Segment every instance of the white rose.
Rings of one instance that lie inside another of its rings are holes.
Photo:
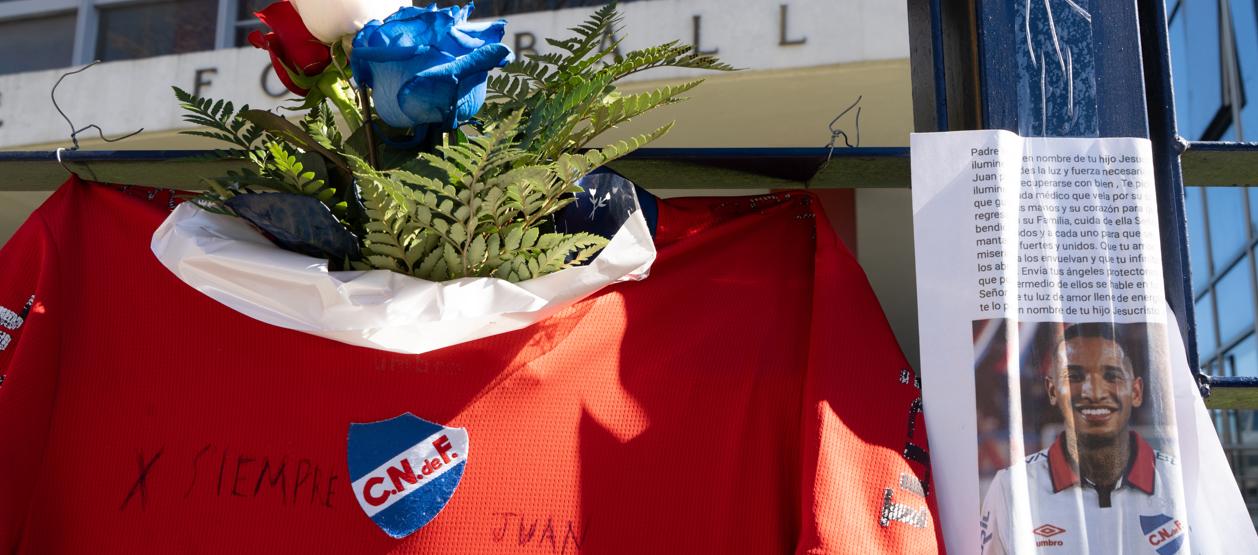
[[[348,35],[353,36],[369,21],[373,19],[383,20],[401,8],[411,6],[413,2],[394,0],[290,0],[310,32],[323,43],[331,44]]]

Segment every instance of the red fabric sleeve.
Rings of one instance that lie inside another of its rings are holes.
[[[838,241],[823,214],[816,209],[817,249],[814,271],[814,290],[810,356],[802,418],[801,499],[803,516],[797,550],[801,553],[942,553],[934,492],[930,486],[925,424],[921,409],[920,381],[905,359],[860,266]]]
[[[56,387],[60,340],[56,294],[59,278],[55,243],[45,218],[46,210],[42,208],[30,217],[0,251],[0,380],[0,525],[0,551],[15,552],[42,461],[51,418]],[[60,193],[43,206],[54,204]]]

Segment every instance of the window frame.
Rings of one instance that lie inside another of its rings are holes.
[[[100,9],[105,8],[157,3],[163,0],[12,0],[0,3],[0,21],[9,21],[50,16],[72,12],[76,13],[76,21],[72,57],[64,67],[86,64],[96,59],[97,40],[100,22]],[[217,0],[216,21],[213,49],[233,48],[235,21],[237,14],[237,2],[233,0]]]

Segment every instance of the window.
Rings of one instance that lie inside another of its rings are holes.
[[[1245,187],[1251,212],[1258,216],[1258,187]],[[1258,217],[1251,217],[1251,234],[1256,237],[1258,237]]]
[[[1248,101],[1253,93],[1258,92],[1258,14],[1254,0],[1232,0],[1231,5],[1232,21],[1236,37],[1236,45],[1242,91]],[[1258,131],[1258,103],[1246,102],[1241,112],[1242,129],[1244,137],[1254,136]]]
[[[72,63],[76,16],[74,12],[56,15],[7,21],[0,21],[0,45],[4,50],[4,55],[0,57],[0,74],[14,73],[64,67]]]
[[[1206,189],[1206,207],[1208,215],[1213,270],[1220,273],[1230,261],[1236,257],[1247,242],[1247,236],[1244,193],[1241,189],[1232,187],[1211,187]]]
[[[1232,375],[1237,376],[1258,377],[1258,339],[1251,335],[1239,343],[1229,352],[1227,359]],[[1258,411],[1253,418],[1258,419]],[[1254,427],[1254,431],[1258,433],[1258,427]]]
[[[1215,294],[1220,301],[1218,305],[1218,331],[1221,341],[1229,342],[1252,328],[1254,323],[1254,295],[1251,279],[1251,272],[1248,257],[1227,272],[1219,281],[1215,289]]]
[[[236,0],[238,3],[237,7],[234,37],[234,44],[239,47],[248,45],[248,35],[255,30],[261,30],[265,32],[266,28],[253,14],[268,6],[274,0]]]
[[[1184,5],[1189,0],[1185,0],[1172,7],[1168,4],[1169,21],[1168,26],[1168,37],[1171,47],[1172,76],[1175,96],[1179,132],[1190,139],[1195,139],[1199,136],[1192,134],[1188,129],[1196,125],[1190,125],[1190,108],[1189,94],[1195,84],[1190,81],[1189,46],[1193,41],[1189,40],[1187,25],[1187,16],[1183,15]]]
[[[1215,332],[1213,305],[1213,297],[1212,293],[1206,293],[1196,304],[1196,325],[1198,349],[1202,361],[1208,360],[1217,348],[1217,336]]]
[[[1215,118],[1222,110],[1222,80],[1219,38],[1220,34],[1218,4],[1217,0],[1185,0],[1180,3],[1170,26],[1172,48],[1180,52],[1172,61],[1176,87],[1176,99],[1180,133],[1192,140],[1203,139]]]
[[[1199,291],[1209,283],[1211,275],[1208,254],[1209,241],[1206,232],[1206,222],[1202,198],[1203,192],[1200,188],[1187,188],[1185,192],[1186,206],[1185,206],[1188,230],[1188,238],[1190,253],[1190,260],[1192,275],[1192,287],[1194,292]]]
[[[97,57],[105,61],[122,60],[214,49],[218,6],[217,0],[174,0],[104,8],[99,9]]]

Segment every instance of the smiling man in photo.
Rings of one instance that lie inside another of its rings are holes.
[[[1150,551],[1162,555],[1184,552],[1188,532],[1172,501],[1179,497],[1179,471],[1173,457],[1154,449],[1132,425],[1133,411],[1146,402],[1145,371],[1137,368],[1124,348],[1118,326],[1107,323],[1086,323],[1069,325],[1056,340],[1042,381],[1052,408],[1060,412],[1064,429],[1048,448],[1028,456],[1024,467],[999,470],[989,487],[980,517],[980,531],[984,555],[1017,552],[1060,553],[1094,552],[1121,553]],[[1024,481],[1025,487],[1014,490],[1011,483]]]
[[[1132,456],[1143,455],[1140,462],[1152,463],[1151,448],[1139,433],[1129,429],[1133,409],[1142,405],[1144,400],[1144,381],[1135,371],[1132,362],[1116,339],[1112,326],[1104,324],[1080,324],[1067,328],[1053,359],[1054,363],[1043,380],[1049,400],[1062,414],[1065,430],[1049,450],[1048,460],[1055,491],[1077,484],[1082,480],[1095,492],[1097,505],[1110,508],[1115,488],[1121,487],[1128,471],[1136,471],[1142,483],[1145,467],[1134,468]],[[1130,484],[1139,488],[1142,484]]]

